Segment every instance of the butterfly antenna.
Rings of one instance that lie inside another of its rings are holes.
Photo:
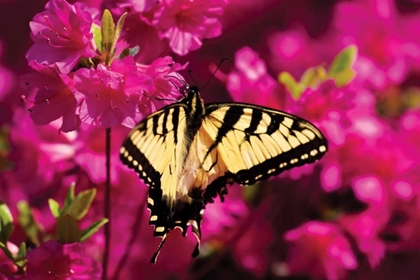
[[[155,99],[153,100],[164,101],[169,101],[174,102],[178,100],[174,99],[164,98],[159,97],[155,97],[144,94],[141,95],[148,97],[149,98]]]
[[[184,87],[188,88],[189,86],[189,85],[184,79],[178,72],[175,72],[176,76],[177,74],[178,79],[184,86]]]
[[[198,87],[198,85],[194,78],[193,78],[192,74],[192,70],[188,70],[188,73],[191,79],[194,83],[195,86]]]
[[[185,92],[177,85],[170,79],[168,78],[173,78],[177,80],[181,83],[182,83],[184,87],[188,88],[190,86],[185,82],[186,81],[181,78],[183,77],[178,77],[171,75],[167,75],[163,77],[167,78],[170,83],[172,83],[175,88],[185,97]]]
[[[207,86],[214,77],[216,73],[220,68],[223,63],[227,60],[231,61],[233,60],[229,57],[226,57],[222,59],[213,73],[209,79],[206,83],[201,89],[202,90]]]

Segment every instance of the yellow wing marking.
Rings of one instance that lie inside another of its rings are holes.
[[[196,138],[198,149],[197,155],[202,167],[208,174],[208,184],[218,177],[223,176],[228,173],[235,175],[241,173],[240,183],[244,184],[253,183],[258,180],[267,178],[269,174],[277,174],[285,168],[289,168],[295,165],[300,165],[306,162],[312,162],[319,158],[326,151],[326,141],[318,129],[309,123],[292,115],[260,107],[234,103],[223,106],[217,105],[218,107],[209,113],[203,121]],[[225,125],[229,118],[237,120],[232,126]],[[258,122],[252,118],[258,115]],[[299,150],[305,144],[305,150]],[[260,110],[257,115],[253,110]],[[231,111],[237,114],[230,116]],[[229,110],[236,105],[235,110]],[[324,142],[325,145],[316,146]],[[260,169],[255,169],[258,165]]]

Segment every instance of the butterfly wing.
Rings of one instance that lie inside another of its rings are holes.
[[[320,131],[312,124],[296,116],[264,107],[239,103],[216,103],[206,105],[206,116],[197,135],[202,146],[198,154],[204,170],[209,173],[209,179],[210,183],[204,194],[205,202],[211,202],[218,193],[223,200],[223,195],[227,193],[225,184],[236,182],[243,185],[251,185],[293,167],[314,162],[322,157],[327,152],[327,141]]]
[[[123,163],[136,171],[139,176],[149,187],[148,207],[151,211],[149,224],[154,225],[154,235],[162,237],[162,241],[151,262],[155,262],[158,254],[165,240],[167,232],[179,225],[185,234],[190,216],[194,214],[191,210],[191,206],[181,202],[176,204],[178,187],[179,169],[182,168],[183,157],[187,153],[185,143],[186,119],[187,109],[184,103],[176,103],[156,112],[140,122],[130,133],[124,142],[120,151],[120,157]]]

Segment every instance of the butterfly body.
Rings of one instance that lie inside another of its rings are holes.
[[[268,178],[290,168],[313,162],[321,158],[327,150],[327,141],[317,128],[308,122],[295,116],[268,108],[242,103],[222,103],[204,104],[197,87],[187,87],[186,97],[177,103],[167,106],[142,120],[129,134],[120,151],[120,156],[123,163],[136,171],[140,177],[149,187],[148,207],[151,211],[150,224],[155,226],[154,235],[162,237],[162,242],[152,259],[154,263],[170,230],[179,227],[185,235],[190,224],[198,242],[193,255],[197,255],[200,239],[200,225],[204,209],[207,203],[212,203],[217,195],[223,200],[227,192],[226,184],[238,183],[246,186]]]

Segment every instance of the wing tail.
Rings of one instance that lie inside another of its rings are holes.
[[[156,264],[158,256],[162,248],[165,243],[167,235],[166,233],[163,237],[162,235],[162,239],[156,251],[152,257],[150,263],[155,264]]]

